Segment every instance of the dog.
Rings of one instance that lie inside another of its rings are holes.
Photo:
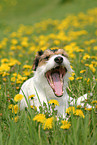
[[[43,107],[43,103],[44,101],[47,105],[48,107],[48,101],[50,101],[52,99],[56,100],[59,102],[59,106],[56,106],[55,108],[58,112],[59,115],[63,116],[63,118],[65,117],[66,113],[65,113],[67,108],[69,107],[68,102],[71,101],[71,104],[75,103],[75,100],[72,100],[74,99],[68,96],[66,89],[68,86],[69,77],[70,77],[73,71],[70,65],[70,61],[69,61],[67,53],[62,49],[56,49],[50,50],[52,49],[48,49],[43,52],[42,50],[40,51],[38,51],[33,64],[34,76],[23,83],[23,84],[20,90],[20,94],[25,95],[25,97],[21,100],[20,105],[20,109],[22,109],[28,106],[26,100],[29,100],[29,96],[34,95],[35,95],[34,99],[32,101],[30,98],[30,105],[34,105],[38,108],[37,109],[42,105]],[[83,97],[78,100],[78,104],[80,104],[81,100],[87,99],[86,95],[84,99],[83,98]],[[26,99],[25,98],[26,96]]]

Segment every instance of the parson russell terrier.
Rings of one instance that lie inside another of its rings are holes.
[[[20,94],[24,95],[26,96],[21,100],[20,105],[20,109],[27,107],[27,104],[25,98],[26,97],[28,101],[30,99],[28,99],[30,95],[34,94],[35,96],[33,100],[30,100],[30,104],[33,105],[35,105],[38,109],[41,104],[42,106],[44,101],[47,105],[48,104],[47,102],[52,99],[56,100],[59,102],[59,106],[55,106],[57,107],[54,109],[58,110],[58,115],[63,115],[61,116],[65,117],[66,108],[68,108],[68,102],[71,101],[71,104],[75,103],[75,99],[72,98],[68,96],[66,89],[68,85],[69,78],[71,75],[73,71],[70,66],[70,62],[69,62],[67,53],[62,49],[54,49],[52,50],[48,49],[43,52],[44,51],[38,51],[34,61],[33,68],[34,72],[34,76],[23,83],[23,84],[20,90]],[[78,104],[76,105],[82,104],[80,105],[84,105],[83,103],[81,104],[81,101],[83,101],[88,98],[86,93],[84,96],[78,98],[76,103]]]

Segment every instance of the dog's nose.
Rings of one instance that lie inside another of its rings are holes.
[[[55,58],[54,61],[59,64],[61,64],[63,62],[63,58],[60,56],[59,56]]]

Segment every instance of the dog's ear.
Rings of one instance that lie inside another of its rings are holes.
[[[63,54],[63,57],[64,55],[67,59],[68,57],[68,56],[67,52],[63,49],[59,49],[58,52],[59,53]]]
[[[40,57],[43,53],[43,51],[41,50],[37,52],[35,59],[33,63],[33,70],[36,71],[37,67],[38,66]]]
[[[39,59],[40,58],[36,57],[33,63],[33,69],[35,72],[38,65],[39,61]]]
[[[38,50],[38,54],[40,57],[43,53],[43,51],[41,49],[39,52]]]
[[[66,58],[70,58],[69,57],[66,51],[63,52],[65,53],[63,53]]]

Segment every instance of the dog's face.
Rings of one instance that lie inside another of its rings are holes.
[[[34,72],[35,71],[39,73],[36,73],[40,75],[41,78],[41,76],[45,77],[49,85],[52,89],[54,93],[57,97],[61,97],[63,94],[63,87],[65,82],[65,85],[67,81],[69,76],[72,71],[71,66],[70,68],[70,63],[68,59],[68,55],[66,53],[63,49],[56,49],[50,50],[48,49],[43,52],[44,51],[39,51],[36,56],[34,61],[33,68]]]

